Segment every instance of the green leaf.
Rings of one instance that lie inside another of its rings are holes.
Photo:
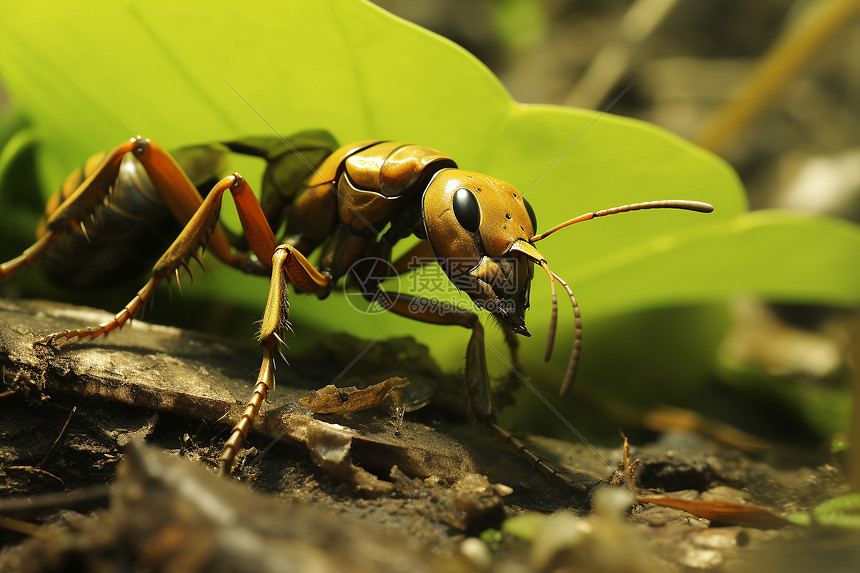
[[[860,493],[849,493],[825,501],[808,512],[798,512],[788,515],[788,520],[800,526],[811,526],[813,523],[823,527],[846,529],[860,529]]]
[[[16,104],[28,114],[42,150],[41,163],[45,180],[55,186],[89,155],[138,133],[171,147],[275,131],[285,135],[307,128],[327,128],[342,142],[364,138],[401,140],[435,147],[453,156],[462,168],[489,173],[519,186],[536,210],[540,230],[585,212],[638,201],[681,198],[709,201],[717,208],[711,215],[677,211],[652,211],[607,218],[569,228],[538,244],[553,269],[572,284],[581,304],[585,329],[583,385],[602,381],[601,364],[586,365],[590,356],[630,356],[641,341],[619,344],[606,337],[589,338],[591,329],[622,314],[665,305],[714,303],[737,293],[753,293],[777,300],[855,305],[860,295],[860,233],[855,225],[785,213],[746,213],[746,198],[736,175],[723,161],[654,126],[595,112],[516,104],[487,69],[461,48],[364,2],[348,0],[235,3],[150,1],[16,3],[4,9],[4,33],[0,35],[0,72]],[[430,346],[447,369],[461,368],[467,334],[458,329],[418,324],[395,316],[361,316],[339,295],[325,300],[294,298],[292,308],[296,332],[348,330],[365,337],[412,334]],[[185,293],[235,300],[261,310],[267,292],[265,281],[220,269]],[[658,327],[647,341],[659,356],[688,351],[698,356],[712,355],[721,322],[681,313],[679,331],[693,333],[707,327],[706,337],[685,336],[684,348],[668,347]],[[537,273],[528,324],[539,340],[548,327],[549,289]],[[564,367],[573,324],[569,309],[562,309],[555,362],[543,381],[554,388]],[[503,370],[504,343],[492,337],[490,357]],[[700,376],[701,364],[672,373],[685,381]],[[541,355],[542,340],[525,341],[525,357]],[[656,360],[646,374],[653,378],[672,365]]]
[[[549,517],[548,515],[536,512],[525,512],[520,514],[506,519],[502,525],[502,532],[523,539],[530,541],[536,539],[540,532],[546,524]]]

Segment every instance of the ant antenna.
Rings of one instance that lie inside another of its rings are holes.
[[[529,242],[533,243],[541,240],[561,229],[571,225],[577,223],[608,215],[632,211],[649,209],[666,208],[681,209],[705,213],[709,213],[713,211],[714,207],[707,203],[697,201],[683,200],[660,200],[655,201],[631,204],[584,214],[569,220],[530,238]]]
[[[549,269],[547,261],[541,257],[536,257],[537,251],[530,253],[520,247],[515,249],[536,261],[545,271],[549,279],[552,292],[552,311],[545,349],[544,360],[549,361],[552,351],[557,325],[557,299],[554,282],[559,282],[567,293],[573,308],[575,319],[575,335],[567,370],[559,394],[563,398],[568,394],[571,388],[576,374],[581,347],[582,337],[582,329],[580,313],[578,304],[569,285],[558,275]],[[534,243],[541,240],[558,231],[573,224],[608,215],[639,210],[663,208],[681,209],[705,213],[711,213],[715,208],[708,203],[686,200],[661,200],[655,201],[631,204],[584,214],[569,220],[530,238],[528,243]]]

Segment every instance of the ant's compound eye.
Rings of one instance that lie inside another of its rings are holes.
[[[453,208],[455,216],[460,225],[466,230],[470,232],[476,232],[480,224],[480,208],[476,197],[469,189],[461,188],[454,193],[453,202]]]
[[[533,227],[533,231],[537,233],[537,226],[536,215],[532,207],[528,201],[523,197],[523,201],[529,217]]]

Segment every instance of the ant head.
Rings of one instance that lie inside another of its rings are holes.
[[[470,296],[476,305],[488,311],[503,324],[516,333],[528,335],[523,314],[529,305],[529,291],[533,270],[533,259],[521,252],[510,249],[514,244],[528,241],[534,234],[536,226],[534,212],[518,191],[510,184],[483,174],[455,169],[443,169],[436,174],[427,187],[422,200],[424,227],[431,246],[440,265],[453,284]]]
[[[477,305],[489,311],[506,327],[516,333],[529,335],[525,325],[524,314],[529,305],[529,293],[534,265],[538,264],[547,275],[552,292],[552,311],[544,355],[545,361],[550,359],[557,323],[557,301],[555,282],[560,283],[570,301],[574,312],[574,339],[567,370],[559,393],[563,398],[569,391],[576,373],[581,344],[582,330],[578,304],[568,283],[550,269],[547,261],[535,247],[535,243],[564,228],[573,224],[613,214],[649,209],[668,208],[710,213],[714,209],[710,204],[687,200],[664,200],[630,204],[588,213],[564,222],[540,234],[534,234],[536,223],[534,212],[519,192],[509,184],[486,175],[455,169],[443,169],[435,174],[426,188],[422,204],[425,231],[438,262],[454,285],[467,293]]]

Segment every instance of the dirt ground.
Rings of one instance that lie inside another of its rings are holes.
[[[35,335],[107,318],[101,311],[46,302],[1,300],[0,305],[0,361],[3,374],[0,414],[0,568],[4,571],[116,570],[161,570],[554,571],[576,566],[595,571],[759,570],[766,565],[788,571],[841,570],[860,554],[854,536],[835,530],[797,527],[770,517],[753,525],[721,524],[674,508],[635,502],[621,475],[622,446],[596,450],[605,463],[585,446],[531,435],[526,440],[573,479],[576,491],[566,491],[548,481],[466,414],[459,377],[442,374],[425,349],[410,339],[393,339],[356,367],[369,386],[400,373],[421,397],[430,389],[438,398],[400,419],[389,407],[346,414],[314,414],[296,402],[337,375],[367,342],[340,335],[307,356],[291,358],[290,383],[280,383],[230,479],[216,477],[215,466],[230,420],[237,416],[259,359],[255,350],[203,335],[139,322],[102,342],[55,350],[31,346]],[[801,463],[771,453],[751,456],[691,434],[667,433],[651,444],[632,444],[631,457],[640,459],[636,479],[639,495],[668,492],[678,499],[746,503],[771,510],[779,516],[811,508],[842,491],[843,480],[834,459],[812,457]]]

